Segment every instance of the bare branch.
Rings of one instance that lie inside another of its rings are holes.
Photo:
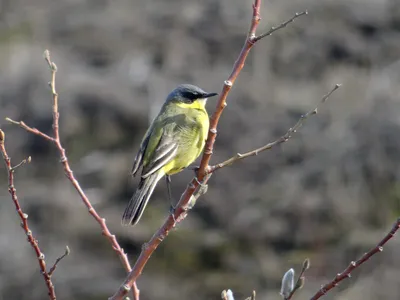
[[[313,109],[308,112],[304,115],[302,115],[295,125],[288,130],[285,134],[276,140],[256,149],[242,154],[238,153],[234,156],[223,162],[209,167],[208,172],[211,173],[217,170],[230,165],[240,160],[247,158],[251,156],[255,156],[264,151],[268,150],[277,145],[286,142],[291,138],[292,134],[297,132],[297,131],[310,116],[317,114],[318,108],[320,104],[322,104],[328,99],[331,94],[341,86],[340,84],[336,84],[331,90],[328,94],[324,95],[320,101],[319,105]]]
[[[48,271],[49,276],[53,276],[52,275],[56,269],[57,266],[60,261],[64,258],[70,254],[70,250],[68,246],[66,246],[66,250],[65,250],[64,254],[57,258],[55,262],[52,267],[51,266],[49,273]]]
[[[305,278],[305,272],[310,266],[310,262],[308,258],[304,260],[303,264],[302,269],[294,287],[290,294],[288,296],[285,300],[290,300],[296,292],[304,286]]]
[[[17,213],[21,220],[21,226],[27,236],[28,241],[35,252],[39,265],[40,269],[48,290],[48,295],[51,300],[56,300],[55,289],[51,279],[51,274],[47,272],[46,268],[45,257],[40,248],[37,240],[33,235],[32,231],[29,227],[28,220],[28,215],[22,211],[16,192],[16,189],[14,183],[14,172],[16,167],[20,166],[24,163],[22,162],[13,168],[11,165],[11,160],[6,151],[5,146],[5,134],[0,128],[0,151],[4,160],[6,168],[8,172],[8,190],[14,203]]]
[[[293,22],[294,22],[295,19],[301,16],[309,14],[308,13],[308,11],[302,11],[304,12],[297,13],[290,19],[280,24],[279,26],[273,27],[268,31],[267,32],[255,37],[254,37],[253,41],[256,42],[268,36],[272,35],[272,33],[276,32],[276,31],[285,27],[289,24]]]
[[[29,132],[40,136],[47,140],[52,141],[50,142],[55,142],[54,138],[51,137],[43,133],[37,129],[35,128],[33,128],[27,125],[22,121],[15,121],[9,118],[5,118],[5,120],[15,125],[17,125]]]
[[[193,178],[182,195],[173,214],[170,215],[159,229],[146,244],[142,247],[142,251],[135,264],[132,271],[128,275],[117,291],[109,300],[122,300],[124,296],[128,293],[128,289],[135,282],[142,272],[144,267],[152,254],[169,233],[174,226],[186,217],[188,204],[200,183],[206,184],[208,180],[207,176],[208,172],[209,164],[217,134],[217,126],[221,115],[226,105],[226,99],[242,68],[250,51],[259,39],[256,39],[256,30],[260,21],[260,12],[261,0],[254,0],[253,9],[253,13],[249,31],[241,51],[234,65],[231,73],[227,80],[225,80],[214,114],[210,117],[210,127],[206,143],[198,172],[196,178]]]
[[[119,244],[114,234],[111,233],[107,227],[105,219],[100,216],[94,208],[78,182],[74,176],[69,164],[65,149],[62,146],[59,134],[59,122],[58,99],[58,95],[55,84],[57,68],[56,64],[52,62],[49,51],[45,49],[44,58],[48,65],[51,73],[51,80],[49,83],[51,89],[53,101],[52,109],[53,119],[53,137],[48,136],[37,129],[28,126],[22,121],[17,122],[8,118],[5,119],[11,123],[19,126],[27,131],[42,137],[55,145],[58,150],[60,157],[60,162],[62,163],[66,177],[67,177],[80,196],[88,211],[97,222],[102,230],[102,234],[107,238],[115,252],[116,252],[127,272],[131,272],[131,267],[126,254]],[[133,285],[133,296],[135,300],[139,300],[139,291],[135,283]]]
[[[27,163],[30,163],[31,161],[31,156],[29,156],[29,157],[23,160],[19,163],[10,169],[13,171],[14,171],[18,168]]]
[[[321,287],[321,289],[309,300],[315,300],[320,298],[326,294],[327,292],[335,287],[343,280],[351,277],[351,272],[370,259],[374,255],[383,251],[383,247],[389,240],[393,238],[393,237],[400,228],[400,218],[398,218],[390,231],[378,244],[369,251],[363,255],[356,261],[352,261],[346,269],[342,273],[338,273],[331,281]]]

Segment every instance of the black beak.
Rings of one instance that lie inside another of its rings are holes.
[[[204,97],[202,98],[207,98],[212,97],[218,95],[218,93],[206,93],[202,95]]]

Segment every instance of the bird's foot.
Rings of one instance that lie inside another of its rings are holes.
[[[169,209],[169,213],[172,217],[174,221],[174,223],[176,223],[175,214],[176,208],[177,207],[171,204]]]

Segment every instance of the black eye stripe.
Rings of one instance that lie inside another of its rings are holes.
[[[201,97],[200,96],[198,93],[188,92],[190,91],[185,91],[181,93],[183,98],[191,100],[192,102],[197,99]]]

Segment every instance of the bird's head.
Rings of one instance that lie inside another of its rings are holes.
[[[208,98],[218,95],[217,93],[209,93],[196,86],[189,84],[181,84],[170,93],[167,98],[166,102],[174,102],[186,107],[192,107],[198,105],[204,107]]]

